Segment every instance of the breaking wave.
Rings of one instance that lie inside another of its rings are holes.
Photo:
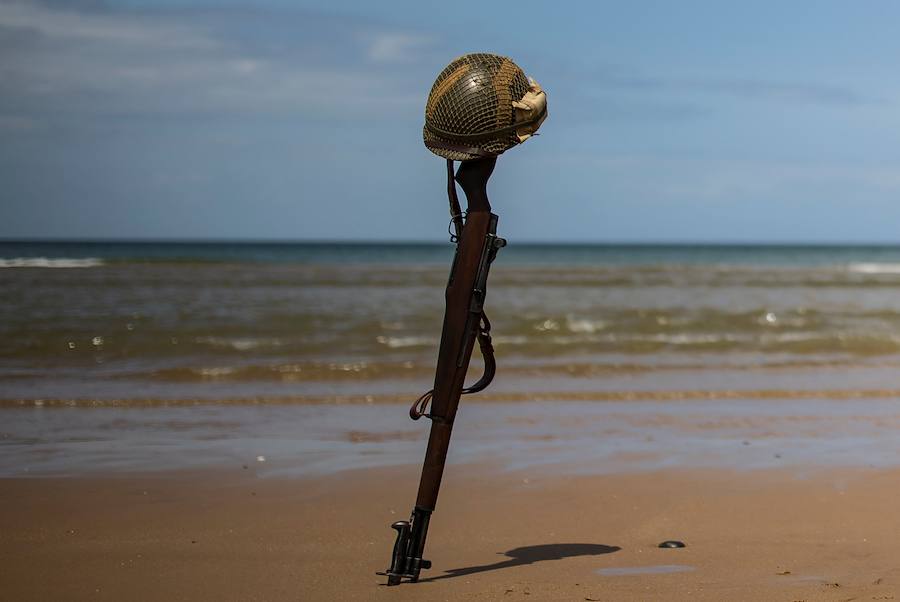
[[[857,273],[868,274],[900,274],[900,263],[854,263],[847,266],[848,271]]]
[[[264,338],[242,337],[234,338],[211,336],[206,337],[196,337],[194,340],[199,343],[221,348],[229,348],[238,351],[247,351],[262,348],[280,347],[284,343],[276,338]]]
[[[58,258],[36,257],[19,257],[15,258],[0,258],[0,268],[87,268],[100,266],[104,264],[103,260],[96,258]]]

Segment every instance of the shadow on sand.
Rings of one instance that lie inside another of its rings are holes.
[[[575,543],[562,543],[558,544],[546,544],[521,547],[509,550],[503,553],[508,559],[491,564],[474,566],[447,570],[444,575],[420,579],[423,582],[427,582],[468,575],[484,572],[531,564],[542,561],[563,559],[573,557],[598,555],[612,553],[622,549],[617,546],[610,546],[599,544]]]

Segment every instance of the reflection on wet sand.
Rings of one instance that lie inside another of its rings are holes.
[[[502,403],[468,402],[461,407],[449,458],[451,463],[491,463],[504,469],[543,468],[572,473],[611,473],[676,468],[804,468],[847,466],[900,466],[900,406],[895,398],[795,396],[788,398],[681,398],[677,400],[533,401]],[[264,475],[312,475],[359,468],[419,463],[428,428],[408,420],[406,404],[222,404],[83,407],[38,406],[2,408],[3,420],[0,430],[0,475],[94,473],[244,465],[263,455],[268,461],[256,471]]]

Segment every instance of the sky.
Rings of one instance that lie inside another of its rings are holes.
[[[447,238],[445,165],[422,145],[423,105],[436,75],[457,55],[479,51],[508,55],[548,91],[549,113],[540,135],[500,156],[488,191],[504,237],[522,242],[900,243],[900,2],[693,2],[546,2],[358,2],[143,0],[0,0],[0,238],[128,239],[375,240],[441,241]]]

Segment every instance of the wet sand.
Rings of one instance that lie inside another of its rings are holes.
[[[530,469],[579,474],[633,473],[671,469],[714,469],[733,470],[833,468],[900,468],[900,400],[870,397],[863,391],[846,391],[843,397],[730,398],[646,400],[491,402],[465,400],[457,417],[448,460],[451,465],[491,462],[502,471]],[[33,402],[29,407],[0,408],[0,477],[41,476],[81,476],[230,468],[250,464],[264,477],[322,476],[348,470],[406,465],[413,471],[420,466],[430,425],[408,419],[408,404],[311,404],[299,403],[142,405],[117,407],[50,407]]]
[[[889,600],[900,594],[900,567],[897,550],[900,516],[896,511],[900,474],[897,469],[791,470],[679,470],[603,475],[559,475],[536,469],[508,471],[484,465],[449,466],[429,538],[427,555],[435,564],[420,583],[387,588],[374,572],[386,568],[392,542],[391,522],[405,516],[413,500],[418,470],[403,467],[348,471],[326,477],[260,478],[254,465],[233,469],[74,478],[7,478],[0,481],[0,589],[7,600],[786,600]],[[655,545],[670,538],[685,541],[685,549],[659,549]]]

